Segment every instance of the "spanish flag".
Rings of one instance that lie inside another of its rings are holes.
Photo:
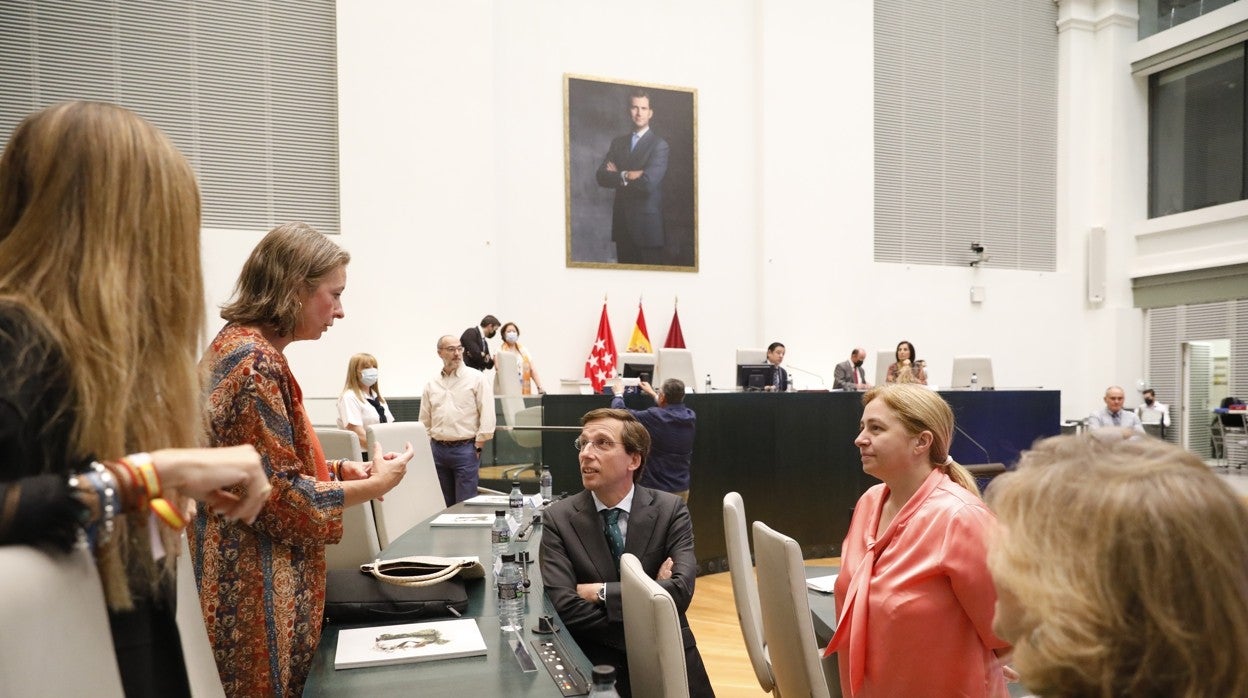
[[[642,306],[640,300],[638,314],[628,346],[627,351],[637,353],[653,353],[653,349],[649,339]]]

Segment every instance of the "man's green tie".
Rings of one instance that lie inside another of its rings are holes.
[[[613,508],[602,511],[605,522],[605,532],[608,544],[612,554],[617,570],[618,570],[621,557],[624,551],[624,540],[618,524],[619,517],[621,510],[617,508]]]

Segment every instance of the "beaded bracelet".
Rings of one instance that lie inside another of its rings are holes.
[[[87,480],[95,490],[100,503],[101,511],[101,519],[100,523],[102,530],[98,538],[98,544],[102,545],[107,543],[111,538],[114,530],[114,518],[121,509],[121,505],[116,480],[103,464],[97,462],[91,462],[91,471],[84,473]]]

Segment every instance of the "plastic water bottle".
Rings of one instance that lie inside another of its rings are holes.
[[[712,390],[712,383],[711,374],[708,373],[706,376],[705,387],[705,393],[710,393]]]
[[[616,678],[615,668],[609,665],[594,665],[592,672],[592,686],[589,694],[590,698],[596,697],[605,698],[619,698],[619,694],[615,688]]]
[[[977,373],[972,372],[970,379],[970,390],[976,391],[980,389]]]
[[[553,478],[548,465],[542,465],[540,477],[540,496],[543,501],[548,502],[553,500]]]
[[[504,631],[522,630],[524,600],[523,596],[522,577],[513,554],[502,555],[502,567],[496,578],[498,598],[498,614],[500,629]]]
[[[493,554],[495,563],[499,562],[503,555],[507,553],[510,545],[511,537],[511,530],[505,517],[506,512],[502,510],[496,510],[496,516],[491,531],[491,541]]]
[[[512,487],[509,496],[509,515],[512,520],[518,524],[523,523],[523,515],[524,497],[520,489],[520,483],[518,479],[512,479]]]

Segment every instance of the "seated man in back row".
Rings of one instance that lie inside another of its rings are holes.
[[[567,628],[592,664],[608,664],[617,668],[617,691],[626,698],[631,695],[624,630],[619,564],[624,551],[636,555],[644,569],[671,595],[679,614],[691,697],[715,695],[685,614],[693,596],[696,568],[691,519],[686,504],[674,495],[635,485],[651,446],[647,430],[626,410],[602,408],[583,415],[581,435],[576,442],[584,491],[549,505],[544,514],[540,554],[541,572],[545,591]],[[655,642],[649,637],[632,639],[637,642]]]
[[[640,485],[675,494],[687,503],[691,478],[691,465],[696,426],[696,414],[684,404],[685,386],[681,380],[672,378],[665,381],[657,393],[647,381],[640,382],[640,390],[655,399],[657,406],[641,410],[628,410],[645,427],[651,438],[651,451],[641,475]],[[620,387],[623,379],[618,379],[612,386],[614,395],[611,408],[626,409]]]
[[[1087,426],[1089,430],[1121,430],[1123,438],[1129,438],[1146,435],[1143,424],[1135,412],[1122,409],[1126,395],[1120,386],[1111,386],[1106,389],[1104,397],[1106,408],[1093,413],[1087,420]]]

